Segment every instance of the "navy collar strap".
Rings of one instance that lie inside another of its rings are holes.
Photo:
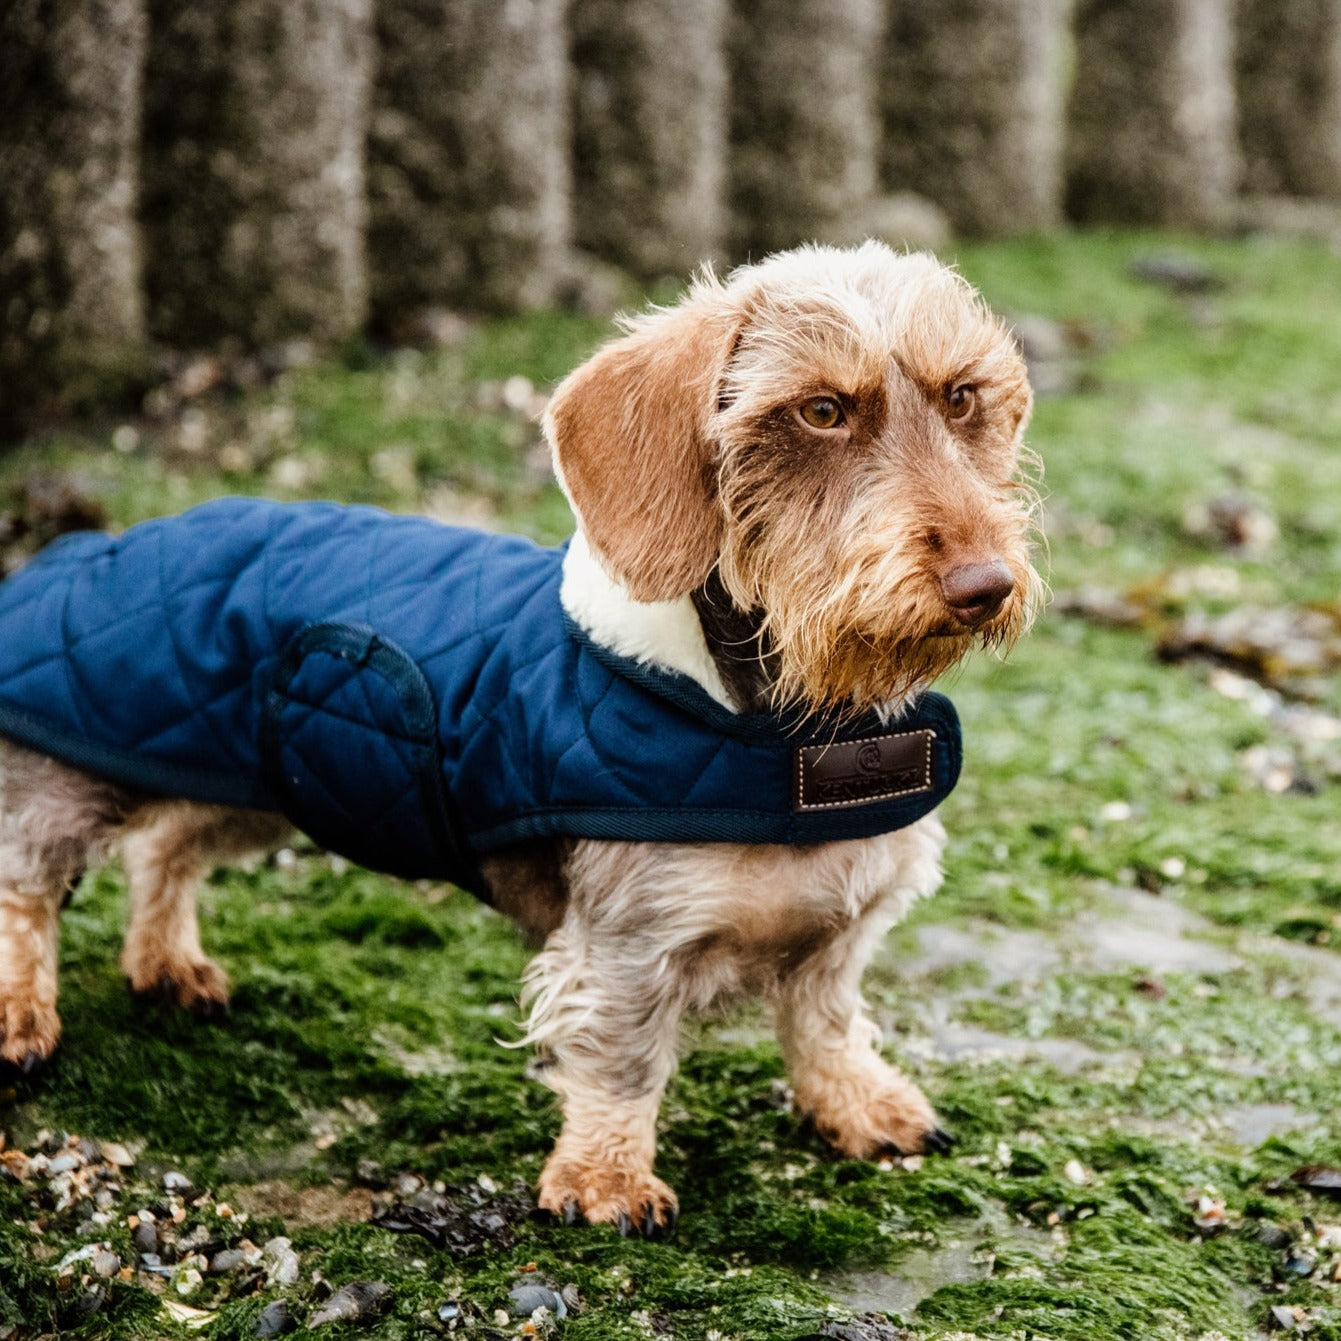
[[[836,714],[771,713],[737,714],[723,705],[686,674],[653,666],[622,655],[599,643],[565,611],[564,620],[569,635],[590,655],[620,677],[684,710],[723,735],[749,741],[753,746],[791,751],[792,762],[791,810],[794,814],[865,806],[897,799],[934,796],[937,805],[957,782],[961,756],[959,723],[949,699],[929,693],[914,701],[892,724],[870,711],[846,718]],[[945,747],[946,765],[938,774],[934,745],[939,739]]]

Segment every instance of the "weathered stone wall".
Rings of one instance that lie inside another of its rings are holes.
[[[1232,0],[1079,0],[1075,14],[1076,58],[1068,128],[1066,205],[1070,214],[1081,222],[1105,221],[1197,227],[1218,225],[1225,219],[1239,177],[1233,67]]]
[[[881,176],[887,189],[916,191],[944,208],[956,229],[976,236],[1048,229],[1060,220],[1068,0],[950,0],[931,6],[923,0],[891,0],[880,79],[883,132]]]
[[[728,0],[683,0],[671,6],[663,0],[573,0],[569,10],[573,81],[574,226],[578,244],[645,277],[684,273],[717,252],[723,240],[726,154],[727,78],[724,42]]]
[[[359,329],[366,307],[364,139],[373,51],[370,0],[149,0],[151,31],[146,74],[142,213],[147,251],[146,275],[151,331],[174,344],[211,345],[226,337],[255,347],[301,335],[330,343]]]
[[[140,250],[135,221],[140,93],[145,37],[143,0],[9,0],[0,10],[0,432],[11,432],[29,413],[56,405],[73,406],[114,395],[141,371],[144,333],[140,285]]]
[[[729,42],[731,80],[730,179],[733,248],[737,255],[755,254],[811,239],[851,235],[853,223],[869,206],[876,189],[879,132],[875,83],[885,7],[877,0],[734,0]]]
[[[1061,193],[1072,219],[1198,228],[1225,223],[1236,190],[1341,199],[1341,0],[629,0],[0,0],[0,428],[37,409],[91,402],[142,377],[147,334],[174,346],[265,345],[296,337],[333,343],[359,330],[369,310],[393,334],[427,305],[515,311],[574,294],[588,275],[571,243],[647,278],[683,274],[706,255],[752,256],[806,240],[937,234],[946,212],[958,232],[987,235],[1053,227]]]
[[[1236,62],[1245,189],[1254,194],[1288,194],[1329,198],[1341,198],[1341,0],[1239,0]]]
[[[374,311],[380,320],[393,322],[408,309],[428,303],[448,303],[483,309],[534,307],[550,301],[562,276],[570,233],[567,54],[562,0],[382,0],[377,15],[379,55],[369,147],[370,231]]]

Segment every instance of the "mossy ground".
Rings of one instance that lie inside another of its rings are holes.
[[[1160,665],[1144,632],[1106,630],[1049,614],[1007,663],[976,663],[950,685],[965,723],[968,767],[944,814],[952,836],[944,891],[891,937],[869,979],[889,1048],[922,1082],[961,1141],[954,1155],[893,1171],[833,1158],[775,1099],[779,1054],[753,1011],[698,1030],[663,1110],[659,1171],[679,1189],[684,1218],[671,1245],[620,1241],[612,1231],[521,1223],[513,1247],[463,1259],[357,1220],[315,1225],[258,1210],[251,1235],[287,1232],[303,1257],[302,1303],[315,1270],[332,1283],[375,1276],[395,1287],[394,1310],[362,1334],[425,1335],[437,1304],[454,1297],[481,1316],[474,1334],[517,1333],[490,1320],[523,1265],[580,1290],[585,1307],[561,1325],[564,1337],[801,1338],[856,1308],[900,1308],[914,1335],[1059,1338],[1248,1337],[1265,1330],[1271,1304],[1300,1304],[1314,1337],[1341,1337],[1327,1205],[1287,1180],[1297,1165],[1341,1160],[1341,958],[1329,945],[1341,920],[1341,811],[1336,784],[1313,795],[1265,793],[1245,773],[1240,754],[1274,731],[1246,705],[1213,693],[1205,667]],[[513,1035],[522,948],[504,923],[455,891],[406,887],[303,851],[293,863],[217,875],[204,894],[205,938],[236,984],[231,1019],[215,1028],[132,1007],[115,965],[124,891],[115,871],[90,876],[65,916],[61,958],[65,1041],[54,1069],[13,1093],[0,1117],[12,1146],[42,1127],[143,1144],[139,1177],[170,1167],[242,1204],[255,1186],[357,1184],[405,1169],[449,1184],[533,1182],[558,1124],[550,1098],[496,1039]],[[1192,299],[1128,277],[1128,261],[1170,239],[1093,235],[962,248],[959,263],[1001,311],[1047,315],[1077,332],[1072,389],[1040,401],[1030,439],[1046,462],[1053,586],[1165,584],[1171,602],[1336,603],[1341,578],[1341,259],[1320,247],[1269,240],[1177,243],[1224,277],[1224,290]],[[475,326],[460,345],[430,353],[367,354],[286,374],[265,390],[207,399],[160,424],[51,434],[0,463],[0,496],[38,467],[71,470],[121,524],[227,491],[329,496],[490,519],[554,540],[570,527],[566,506],[531,454],[538,438],[514,386],[509,410],[489,384],[519,373],[546,387],[604,336],[603,322],[546,316]],[[0,1182],[0,1323],[110,1337],[176,1335],[150,1294],[128,1282],[87,1322],[63,1314],[50,1263],[79,1239],[59,1216],[40,1234],[23,1192]],[[1255,495],[1279,520],[1279,540],[1255,559],[1225,554],[1183,527],[1185,509],[1232,489]],[[1288,1270],[1265,1225],[1280,1225],[1319,1262],[1309,1276]],[[246,1336],[259,1303],[224,1302],[208,1336]],[[1194,1223],[1198,1196],[1224,1201],[1226,1230],[1204,1235]],[[1321,696],[1335,711],[1341,687],[1324,681]]]

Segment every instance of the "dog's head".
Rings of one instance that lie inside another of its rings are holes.
[[[734,271],[725,282],[703,274],[677,306],[631,319],[623,337],[605,346],[559,385],[545,420],[558,472],[595,555],[637,601],[669,600],[695,590],[715,568],[736,606],[759,613],[776,657],[779,699],[820,707],[889,703],[926,684],[979,644],[1008,645],[1028,624],[1041,584],[1029,561],[1036,495],[1020,478],[1021,437],[1033,403],[1024,363],[1008,332],[963,278],[927,255],[901,255],[872,241],[854,250],[804,247]]]

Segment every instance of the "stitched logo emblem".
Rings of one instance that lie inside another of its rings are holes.
[[[877,741],[868,741],[859,748],[856,755],[856,764],[861,771],[867,773],[873,773],[881,771],[883,763],[880,747]]]
[[[793,810],[797,812],[858,806],[932,790],[932,747],[935,731],[925,729],[899,732],[842,743],[799,747],[795,751]]]

